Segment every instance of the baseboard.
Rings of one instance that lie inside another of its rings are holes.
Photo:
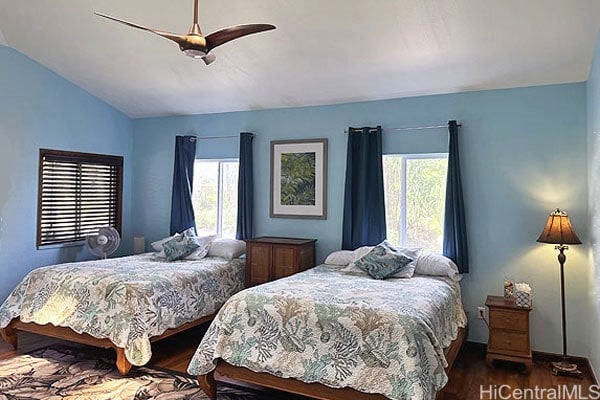
[[[588,367],[592,376],[594,383],[594,384],[598,386],[599,384],[596,373],[595,368],[594,370],[593,365],[589,359],[588,360]]]
[[[464,343],[467,343],[471,346],[486,348],[487,346],[487,344],[485,343],[468,340]]]
[[[575,363],[586,368],[589,372],[594,384],[598,386],[598,380],[589,358],[581,356],[569,356],[569,359]],[[560,354],[546,352],[536,351],[532,351],[532,355],[534,360],[543,361],[558,361],[562,359],[562,355]],[[486,348],[487,344],[478,342],[468,341],[469,345],[482,348],[482,350]]]
[[[599,384],[599,382],[597,378],[596,372],[593,367],[589,359],[586,358],[587,362],[587,366],[589,370],[593,380],[594,383],[597,387]]]

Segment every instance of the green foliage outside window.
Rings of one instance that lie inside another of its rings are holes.
[[[237,211],[238,207],[237,203],[238,199],[238,162],[229,162],[223,163],[222,178],[223,191],[222,210],[222,232],[221,236],[225,238],[235,238],[237,223]]]
[[[225,161],[197,160],[195,166],[193,194],[192,198],[194,207],[195,217],[198,234],[202,236],[218,234],[220,229],[221,236],[225,238],[234,238],[236,233],[237,213],[238,165],[238,161]],[[219,196],[221,196],[221,209],[219,213]],[[219,185],[222,186],[219,192]]]
[[[422,247],[427,250],[435,252],[441,252],[443,243],[443,226],[447,168],[447,158],[413,158],[407,157],[405,161],[399,156],[385,156],[384,161],[384,167],[387,237],[390,242],[407,246]],[[402,204],[406,204],[406,232],[404,229]],[[402,188],[403,174],[406,174],[406,187]]]

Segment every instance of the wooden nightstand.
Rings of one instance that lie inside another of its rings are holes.
[[[315,239],[304,239],[273,237],[260,237],[258,238],[246,240],[246,288],[264,283],[300,272],[312,267],[315,265]]]
[[[533,308],[518,307],[513,301],[507,301],[501,296],[488,296],[485,304],[489,309],[489,337],[488,341],[486,362],[488,366],[492,367],[492,362],[496,359],[524,363],[527,373],[531,373],[532,363],[532,358],[530,342],[529,319],[529,314]]]

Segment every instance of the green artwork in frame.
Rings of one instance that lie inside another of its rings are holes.
[[[305,153],[281,153],[281,204],[286,205],[315,205],[316,201],[315,195],[316,183],[315,169],[316,161],[316,152],[307,152]]]
[[[271,204],[270,213],[271,217],[295,218],[311,218],[326,219],[326,186],[327,164],[327,139],[308,139],[304,140],[271,141]]]

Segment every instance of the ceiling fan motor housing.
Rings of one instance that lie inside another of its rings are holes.
[[[199,33],[194,33],[196,25],[194,25],[190,31],[190,32],[180,44],[180,49],[187,55],[194,58],[200,58],[205,56],[207,52],[206,43],[206,39]],[[200,33],[199,27],[197,29]]]

